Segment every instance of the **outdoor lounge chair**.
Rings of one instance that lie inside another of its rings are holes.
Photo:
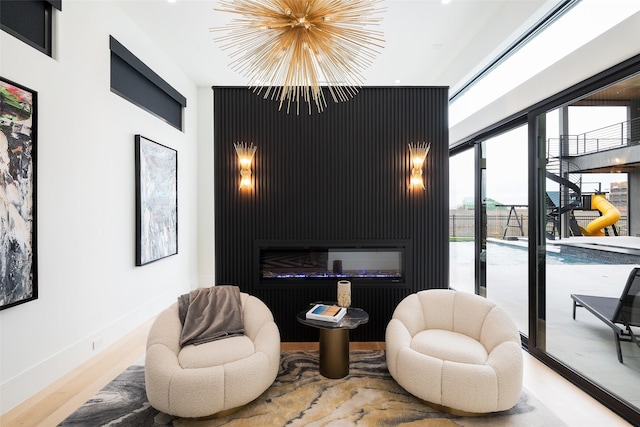
[[[573,318],[575,321],[576,311],[576,307],[584,307],[614,330],[617,353],[619,362],[623,364],[620,341],[633,342],[640,347],[640,343],[632,328],[640,326],[640,268],[634,268],[630,274],[624,289],[619,299],[617,298],[585,295],[571,294],[573,301]]]

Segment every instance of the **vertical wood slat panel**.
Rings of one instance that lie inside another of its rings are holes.
[[[447,88],[363,88],[355,98],[345,103],[332,104],[321,114],[298,116],[277,110],[277,103],[263,99],[245,88],[214,88],[214,139],[216,283],[237,283],[243,291],[254,294],[264,300],[274,313],[284,341],[316,339],[316,332],[296,323],[295,314],[310,302],[318,300],[335,300],[335,283],[291,289],[263,289],[258,284],[256,240],[302,241],[343,241],[408,240],[412,245],[406,261],[409,281],[405,285],[371,286],[361,284],[354,291],[354,303],[370,312],[371,318],[369,325],[353,332],[353,337],[362,340],[383,340],[386,323],[398,302],[407,294],[421,289],[448,286],[448,157]],[[407,190],[410,171],[408,142],[431,141],[432,147],[424,166],[425,191]],[[239,171],[233,143],[238,141],[253,142],[258,146],[253,167],[254,191],[238,190]]]

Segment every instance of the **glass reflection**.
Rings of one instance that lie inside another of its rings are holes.
[[[640,209],[640,172],[637,161],[640,157],[640,101],[637,97],[640,79],[634,77],[545,114],[546,127],[538,136],[544,139],[546,156],[546,180],[544,185],[546,232],[543,249],[546,253],[544,290],[545,312],[541,314],[545,330],[539,346],[555,358],[626,401],[632,406],[640,407],[640,347],[631,342],[620,343],[623,362],[619,361],[612,327],[587,309],[577,306],[574,320],[572,295],[597,296],[616,303],[624,289],[631,271],[640,264],[640,221],[632,211]],[[555,263],[554,257],[565,257],[569,262]],[[637,333],[638,327],[630,327]]]

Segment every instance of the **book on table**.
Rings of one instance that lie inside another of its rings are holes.
[[[345,315],[347,311],[346,308],[335,305],[315,304],[306,314],[306,318],[312,320],[317,320],[330,322],[335,323],[339,322]]]

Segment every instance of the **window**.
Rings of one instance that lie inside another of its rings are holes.
[[[474,199],[475,189],[475,178],[474,149],[473,147],[450,158],[450,187],[449,227],[450,269],[450,287],[460,291],[475,293],[475,203]]]
[[[638,409],[637,399],[640,367],[636,362],[640,354],[640,349],[632,343],[621,343],[624,364],[619,362],[611,329],[582,308],[577,309],[574,318],[571,294],[581,294],[619,298],[631,269],[640,262],[640,254],[637,250],[637,231],[640,227],[633,212],[637,207],[639,172],[633,157],[638,155],[637,143],[631,138],[638,116],[636,92],[640,78],[632,76],[609,87],[541,114],[538,121],[545,124],[538,127],[538,135],[544,143],[546,157],[544,194],[547,201],[545,209],[546,226],[544,244],[539,246],[539,251],[545,250],[545,275],[540,294],[544,295],[545,309],[539,313],[541,329],[537,345],[547,353],[600,387],[608,390]]]
[[[640,2],[631,1],[610,3],[596,0],[582,0],[523,46],[485,76],[477,81],[451,103],[450,112],[450,126],[454,126],[485,106],[496,100],[560,59],[581,47],[640,10]]]

